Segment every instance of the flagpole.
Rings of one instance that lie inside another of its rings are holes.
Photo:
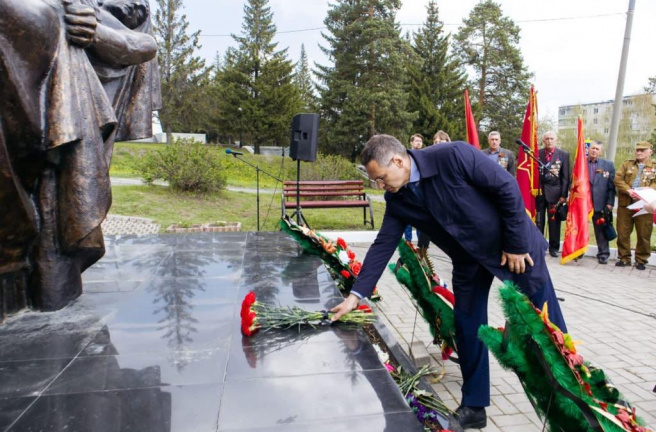
[[[626,25],[619,72],[614,103],[613,106],[612,118],[607,157],[610,161],[614,163],[617,147],[617,142],[620,118],[622,106],[624,84],[626,72],[632,28],[633,17],[635,8],[635,0],[629,0]]]

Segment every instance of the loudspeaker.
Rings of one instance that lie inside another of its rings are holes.
[[[316,161],[319,120],[319,115],[303,113],[295,115],[292,121],[291,128],[291,133],[290,156],[293,160],[312,162]]]

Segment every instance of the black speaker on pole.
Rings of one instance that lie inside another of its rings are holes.
[[[317,151],[317,145],[319,122],[319,114],[302,113],[294,116],[291,126],[291,133],[290,156],[293,160],[312,162],[316,161]]]

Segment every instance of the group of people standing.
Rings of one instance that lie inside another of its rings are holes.
[[[636,270],[644,270],[649,258],[651,246],[650,241],[653,228],[653,217],[646,214],[634,217],[634,211],[626,208],[640,198],[632,191],[639,187],[650,187],[656,189],[656,164],[650,159],[654,149],[649,142],[642,141],[635,144],[635,157],[622,163],[617,172],[612,161],[601,158],[604,152],[604,144],[599,141],[592,141],[588,149],[588,168],[591,196],[594,208],[593,225],[598,250],[597,259],[600,264],[607,264],[610,254],[608,224],[612,224],[616,195],[618,200],[617,217],[617,231],[618,259],[615,266],[631,266],[630,236],[635,228],[636,233],[635,266]],[[542,147],[539,151],[538,159],[541,163],[540,176],[540,190],[536,199],[536,225],[543,234],[547,226],[549,245],[548,252],[553,257],[559,256],[561,223],[567,209],[566,205],[571,182],[570,156],[568,152],[558,147],[557,135],[550,130],[542,136]],[[516,176],[516,158],[512,151],[501,147],[501,137],[498,131],[488,133],[488,148],[481,151],[512,175]],[[410,147],[415,150],[423,148],[423,138],[419,133],[411,136]],[[435,134],[433,145],[451,140],[442,130]],[[419,250],[425,250],[430,240],[417,231]],[[412,226],[407,226],[405,234],[406,240],[412,240]],[[446,140],[440,138],[446,136]]]

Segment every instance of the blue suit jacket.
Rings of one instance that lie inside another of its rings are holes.
[[[597,159],[597,172],[595,172],[591,182],[592,198],[595,211],[602,211],[605,206],[608,205],[614,206],[614,202],[616,193],[614,182],[615,172],[614,164],[609,161],[604,159]]]
[[[430,235],[432,241],[453,260],[454,276],[458,267],[478,263],[499,279],[514,281],[529,296],[543,287],[549,276],[544,257],[548,244],[527,215],[516,180],[507,171],[469,144],[462,142],[455,142],[432,146],[420,151],[408,151],[415,161],[421,176],[420,186],[424,199],[424,207],[414,203],[412,193],[404,187],[396,193],[385,193],[387,207],[379,234],[366,255],[362,269],[353,287],[353,291],[369,297],[396,248],[405,227],[409,224]],[[535,265],[520,275],[512,274],[506,266],[500,267],[502,251],[510,253],[530,253]],[[462,296],[474,291],[472,287],[457,286],[454,279],[454,288],[459,289]]]

